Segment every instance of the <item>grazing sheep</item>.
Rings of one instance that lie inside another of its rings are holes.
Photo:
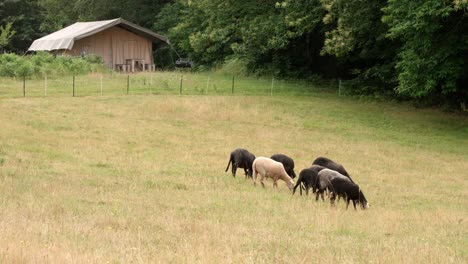
[[[305,187],[306,193],[308,196],[309,188],[313,188],[313,193],[315,193],[319,186],[318,185],[319,181],[318,180],[318,173],[322,170],[326,168],[318,165],[313,165],[312,167],[308,168],[305,169],[300,172],[298,179],[295,186],[294,185],[293,194],[294,194],[296,190],[296,188],[302,184]],[[300,195],[302,195],[302,185],[300,188]]]
[[[318,199],[320,194],[324,202],[324,191],[328,189],[328,190],[332,189],[330,187],[330,183],[332,179],[336,178],[340,178],[345,180],[351,182],[351,179],[343,175],[336,171],[329,169],[325,168],[318,172],[318,190],[316,193],[316,202]]]
[[[263,182],[265,177],[272,178],[274,182],[273,186],[277,188],[277,181],[280,179],[284,181],[290,190],[294,187],[294,182],[290,176],[286,172],[282,163],[273,160],[269,158],[263,157],[259,157],[254,160],[252,168],[253,168],[253,173],[254,185],[256,185],[256,179],[258,174],[260,174],[260,181],[263,187],[265,187]]]
[[[252,166],[253,162],[255,159],[255,155],[254,155],[245,149],[241,148],[237,148],[231,152],[229,161],[226,169],[225,172],[227,172],[231,163],[232,163],[232,174],[234,178],[238,167],[243,168],[245,173],[245,177],[247,178],[247,176],[252,177]]]
[[[336,171],[345,176],[351,179],[351,182],[354,182],[353,181],[346,170],[344,168],[342,165],[329,159],[325,157],[318,157],[313,161],[312,165],[319,165],[332,170]]]
[[[351,201],[353,201],[353,206],[356,211],[356,203],[360,203],[362,210],[370,207],[364,195],[360,189],[358,185],[347,180],[340,178],[335,178],[331,180],[330,188],[332,192],[330,200],[332,207],[336,196],[346,198],[346,209],[348,209],[349,203]]]
[[[271,156],[271,159],[276,160],[274,161],[280,162],[282,163],[285,169],[285,170],[290,177],[294,179],[296,176],[295,172],[294,171],[294,163],[293,159],[283,154],[275,154]]]

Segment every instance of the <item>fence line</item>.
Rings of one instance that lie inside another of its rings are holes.
[[[154,72],[152,73],[128,74],[111,73],[107,74],[96,74],[56,77],[46,75],[40,78],[0,78],[0,98],[25,97],[63,96],[130,95],[142,95],[146,94],[153,95],[163,94],[184,95],[228,95],[232,94],[239,95],[292,95],[311,94],[319,92],[326,92],[342,94],[344,85],[335,80],[327,80],[311,81],[291,79],[287,80],[277,79],[273,77],[270,79],[242,78],[235,76],[226,76],[172,72]]]

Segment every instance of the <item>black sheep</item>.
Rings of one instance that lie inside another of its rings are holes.
[[[345,176],[346,176],[351,179],[352,183],[353,181],[348,173],[342,165],[336,162],[335,162],[328,158],[324,157],[318,157],[313,161],[312,165],[319,165],[332,170],[336,171]]]
[[[365,209],[369,207],[368,203],[364,195],[357,184],[348,181],[341,178],[335,178],[331,180],[331,190],[332,194],[330,200],[332,206],[336,197],[336,196],[343,197],[346,201],[346,209],[348,209],[349,203],[351,201],[353,201],[353,206],[356,211],[356,203],[360,204],[362,209]]]
[[[304,186],[306,191],[306,195],[308,195],[309,189],[312,188],[313,192],[314,193],[315,193],[319,186],[318,185],[319,183],[318,178],[318,174],[322,169],[326,168],[318,165],[313,165],[312,167],[304,169],[300,173],[297,181],[296,184],[293,189],[293,195],[295,192],[297,187],[300,186],[300,195],[302,195],[302,186]]]
[[[237,168],[243,168],[245,173],[245,177],[250,176],[248,177],[252,177],[252,166],[253,162],[255,159],[255,155],[254,155],[245,149],[241,148],[237,148],[231,152],[229,161],[226,169],[225,172],[227,172],[231,163],[232,163],[232,174],[234,178],[236,173]]]
[[[272,159],[283,164],[284,168],[286,172],[290,177],[294,179],[296,176],[295,172],[294,171],[294,163],[293,159],[283,154],[275,154],[271,156],[271,160]]]

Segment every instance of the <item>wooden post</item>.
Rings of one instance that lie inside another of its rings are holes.
[[[182,95],[182,88],[183,76],[182,74],[180,80],[179,95]]]
[[[23,97],[25,97],[26,93],[26,86],[25,85],[26,81],[26,77],[24,74],[23,79]]]
[[[44,84],[44,96],[47,96],[47,74],[45,75]]]
[[[272,77],[271,89],[270,94],[272,97],[274,85],[274,77]]]
[[[150,73],[150,83],[149,87],[150,91],[150,95],[152,95],[152,89],[153,79],[153,75],[151,71]]]
[[[130,79],[130,75],[127,75],[127,96],[129,93]]]
[[[75,94],[75,75],[73,75],[72,90],[72,95],[74,98]]]
[[[232,78],[232,82],[231,93],[234,94],[234,75]]]
[[[341,79],[339,79],[339,96],[341,96],[341,88],[342,86]]]

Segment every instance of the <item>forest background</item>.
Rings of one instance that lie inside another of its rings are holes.
[[[78,21],[90,21],[110,19],[120,17],[168,37],[173,47],[158,48],[154,54],[159,67],[172,68],[178,55],[195,61],[198,70],[220,70],[239,75],[254,75],[304,79],[325,78],[338,78],[347,81],[348,92],[360,95],[383,96],[389,100],[410,100],[419,105],[432,106],[455,110],[466,110],[468,105],[467,65],[468,51],[468,0],[353,0],[298,0],[294,1],[250,0],[239,1],[219,0],[76,0],[0,0],[0,53],[25,54],[32,41]]]

